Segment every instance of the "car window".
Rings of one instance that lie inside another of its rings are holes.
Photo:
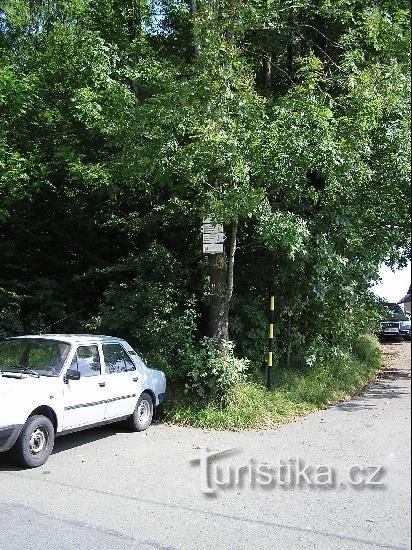
[[[395,314],[402,314],[404,313],[403,310],[400,305],[393,303],[390,303],[386,304],[390,312],[394,313]]]
[[[87,377],[96,376],[101,373],[101,367],[98,349],[98,347],[94,345],[89,346],[79,346],[71,364],[70,369],[79,371],[82,377]]]
[[[135,370],[134,364],[121,345],[117,344],[104,344],[103,347],[103,353],[106,365],[106,369],[109,374],[132,371]]]
[[[38,338],[14,338],[3,341],[0,345],[0,370],[20,371],[25,368],[33,370],[39,374],[46,376],[58,376],[60,373],[70,350],[70,345],[66,343]]]

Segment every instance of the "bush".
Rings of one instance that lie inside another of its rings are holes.
[[[380,360],[380,351],[378,342],[377,338],[371,335],[364,334],[366,335],[361,335],[354,339],[352,346],[352,351],[353,355],[359,359],[359,360],[368,364],[374,363]]]
[[[22,330],[22,326],[19,318],[21,311],[21,304],[24,297],[0,287],[0,337],[6,336],[12,334],[19,334]]]
[[[244,380],[245,371],[249,368],[249,361],[244,359],[239,359],[235,357],[233,343],[227,342],[221,350],[216,347],[216,343],[213,339],[205,338],[201,343],[200,350],[196,353],[192,354],[190,358],[186,356],[186,361],[191,361],[191,367],[186,373],[185,393],[194,395],[199,398],[204,399],[210,397],[217,397],[224,398],[230,389],[237,384]]]
[[[263,385],[243,377],[243,370],[239,375],[240,383],[234,383],[229,389],[226,385],[227,393],[219,400],[194,400],[192,396],[180,394],[166,409],[166,417],[168,421],[181,425],[189,425],[203,428],[236,429],[253,428],[257,429],[270,428],[316,410],[324,408],[355,394],[373,379],[380,370],[382,363],[379,346],[375,338],[368,336],[360,336],[353,345],[357,351],[335,352],[328,357],[323,357],[310,366],[308,364],[300,370],[282,368],[278,365],[274,373],[275,383],[272,391],[267,391]],[[215,378],[216,374],[212,372],[216,351],[212,345],[210,352],[211,357],[208,371],[207,363],[201,363],[201,367],[197,366],[190,375],[191,379],[190,389],[196,392],[210,377]],[[220,357],[218,364],[224,370],[227,362]],[[229,361],[230,369],[234,367],[233,362]],[[231,347],[228,357],[233,357]],[[359,354],[363,354],[363,359],[359,358]],[[244,365],[244,361],[239,362]]]
[[[166,373],[169,382],[183,383],[189,366],[181,368],[182,357],[195,358],[197,354],[195,339],[198,321],[198,314],[195,309],[195,298],[184,291],[184,282],[187,275],[177,260],[162,245],[154,244],[146,252],[136,256],[130,256],[125,264],[113,267],[109,273],[112,280],[108,284],[99,308],[99,313],[88,324],[88,329],[93,332],[104,333],[125,338],[143,358],[149,367],[162,370]]]

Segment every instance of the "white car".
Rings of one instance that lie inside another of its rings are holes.
[[[133,431],[144,431],[151,423],[154,411],[165,399],[166,379],[163,372],[149,369],[126,341],[108,336],[78,335],[59,335],[53,334],[7,338],[0,343],[0,452],[11,451],[20,465],[31,468],[43,465],[53,450],[55,437],[75,431],[126,419]]]

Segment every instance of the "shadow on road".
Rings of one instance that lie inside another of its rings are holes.
[[[82,431],[56,438],[53,454],[57,454],[62,452],[104,439],[114,436],[123,429],[120,428],[120,430],[116,427],[111,426],[110,428],[106,427],[96,428]]]
[[[377,406],[376,401],[378,399],[388,400],[401,398],[407,394],[404,387],[389,385],[382,383],[376,383],[369,389],[363,395],[348,402],[337,405],[335,409],[346,412],[355,412],[359,410],[372,409]]]
[[[120,423],[118,424],[114,424],[109,427],[94,428],[92,429],[82,431],[56,438],[54,449],[52,454],[56,454],[76,448],[104,439],[115,436],[118,433],[126,433],[130,431]],[[16,471],[24,469],[13,465],[13,457],[8,453],[0,453],[0,471]]]
[[[53,451],[53,455],[86,445],[104,439],[115,436],[122,433],[132,433],[125,422],[120,422],[96,428],[87,429],[60,437],[56,438]],[[14,466],[12,456],[8,453],[0,453],[0,471],[6,471],[21,470],[21,468]],[[162,423],[162,417],[157,417],[153,419],[153,425]]]
[[[382,399],[386,401],[397,399],[409,394],[409,389],[401,383],[411,379],[411,373],[410,368],[403,368],[389,367],[379,375],[379,379],[371,384],[363,393],[347,402],[336,405],[336,409],[345,412],[354,412],[359,410],[372,409],[377,406],[377,401]],[[388,356],[397,354],[391,354],[390,350],[396,343],[391,342],[384,354]],[[397,380],[400,384],[394,384]]]

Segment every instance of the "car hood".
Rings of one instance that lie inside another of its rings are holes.
[[[395,322],[410,321],[409,317],[405,316],[407,315],[398,314],[395,314],[388,316],[381,320],[381,322]]]
[[[0,375],[0,400],[6,396],[11,395],[29,392],[38,392],[54,386],[55,382],[54,378],[41,377],[37,378],[30,376],[23,375],[22,378],[12,378]]]

